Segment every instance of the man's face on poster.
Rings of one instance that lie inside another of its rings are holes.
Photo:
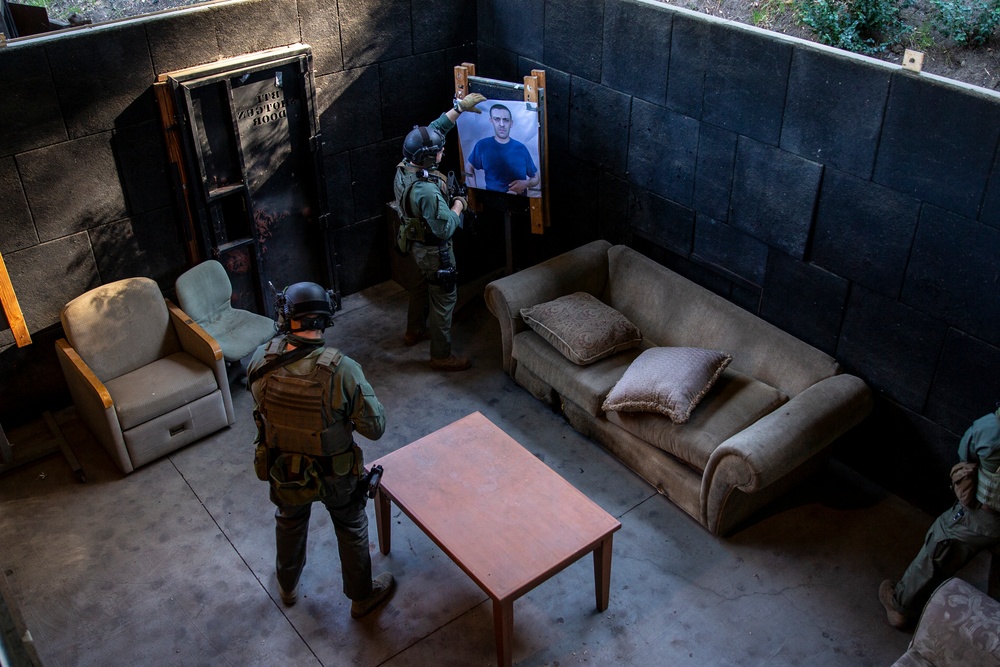
[[[497,139],[505,140],[509,138],[511,129],[513,122],[509,110],[503,107],[497,106],[490,110],[490,119],[493,126],[495,135]]]

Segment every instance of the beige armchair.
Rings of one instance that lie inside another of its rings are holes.
[[[131,278],[100,286],[72,300],[62,309],[61,320],[67,338],[56,341],[56,352],[78,413],[124,474],[234,422],[234,412],[222,352],[217,342],[207,334],[180,309],[164,298],[155,282],[147,278]]]

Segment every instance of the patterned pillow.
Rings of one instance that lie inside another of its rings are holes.
[[[693,410],[732,360],[731,354],[698,348],[670,347],[655,347],[645,351],[636,358],[609,393],[602,406],[603,411],[636,412],[658,412],[668,417],[674,422],[680,424],[687,422]]]
[[[638,346],[643,339],[639,329],[620,313],[588,293],[577,292],[545,303],[521,309],[520,314],[527,324],[568,359],[581,366],[590,364],[617,352]]]

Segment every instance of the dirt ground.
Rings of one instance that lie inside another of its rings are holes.
[[[923,71],[969,83],[992,90],[1000,90],[1000,37],[994,36],[994,43],[974,49],[960,47],[947,41],[931,27],[928,11],[930,4],[929,0],[903,0],[906,6],[902,13],[904,20],[917,29],[908,38],[909,43],[901,45],[877,57],[896,64],[901,64],[904,47],[924,52]],[[677,0],[670,4],[812,41],[817,41],[814,35],[796,19],[793,0]],[[50,16],[65,20],[74,12],[94,23],[193,4],[200,0],[48,0]]]
[[[993,42],[975,49],[960,47],[947,41],[931,27],[929,10],[931,6],[929,0],[910,0],[902,11],[902,18],[917,29],[909,35],[908,42],[880,55],[872,56],[896,64],[901,64],[905,47],[922,52],[924,56],[922,71],[980,86],[992,90],[1000,90],[1000,35],[994,33]],[[679,0],[670,4],[812,41],[819,41],[806,26],[798,22],[792,0]]]

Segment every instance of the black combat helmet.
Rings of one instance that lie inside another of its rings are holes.
[[[333,312],[332,293],[316,283],[308,282],[299,282],[287,287],[278,295],[275,305],[279,330],[286,332],[290,330],[290,320],[299,320],[301,328],[322,330],[333,326]]]
[[[437,161],[436,157],[438,152],[444,149],[445,137],[435,129],[423,126],[415,126],[404,139],[403,148],[403,156],[414,164],[425,168],[434,166]]]

